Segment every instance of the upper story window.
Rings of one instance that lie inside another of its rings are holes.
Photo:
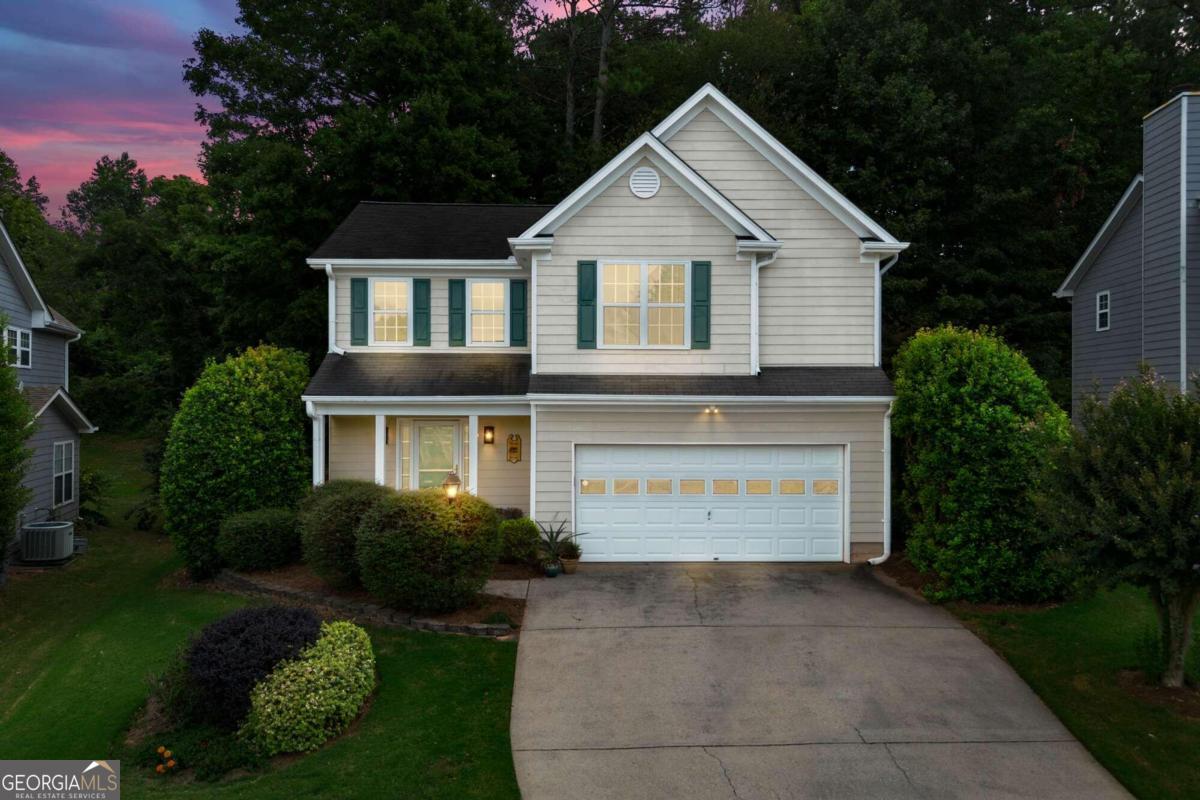
[[[687,291],[690,266],[687,262],[639,261],[601,262],[600,269],[600,347],[631,347],[684,348],[688,335]]]
[[[1097,293],[1096,298],[1096,331],[1107,331],[1110,327],[1110,291],[1102,291]]]
[[[488,280],[478,279],[468,281],[470,345],[507,345],[508,335],[507,313],[508,305],[507,298],[508,280]]]
[[[406,345],[411,343],[411,308],[412,296],[410,279],[373,279],[371,306],[372,312],[371,327],[371,344],[391,344]]]
[[[5,340],[8,350],[9,363],[16,367],[27,368],[31,367],[32,359],[32,334],[30,330],[9,326],[5,332]]]

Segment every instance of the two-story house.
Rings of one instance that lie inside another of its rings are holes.
[[[1185,91],[1145,116],[1143,124],[1143,166],[1055,295],[1072,299],[1072,407],[1078,409],[1081,398],[1096,389],[1105,398],[1120,380],[1136,374],[1140,361],[1150,364],[1157,373],[1189,392],[1200,362],[1200,221],[1200,93]]]
[[[24,482],[32,496],[22,513],[23,521],[70,520],[78,515],[80,435],[96,430],[69,394],[69,346],[82,336],[82,331],[44,302],[4,225],[0,221],[0,313],[8,362],[17,372],[23,392],[35,415],[35,428],[28,442],[31,454]]]
[[[313,423],[314,483],[351,476],[401,488],[436,487],[454,470],[467,489],[498,506],[519,507],[537,520],[563,519],[581,533],[585,561],[705,560],[853,561],[885,557],[890,546],[889,421],[892,388],[880,365],[881,275],[905,247],[712,86],[705,86],[651,131],[643,134],[556,206],[362,202],[307,261],[328,276],[328,353],[303,397]]]

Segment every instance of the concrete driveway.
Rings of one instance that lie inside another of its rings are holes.
[[[1006,664],[947,613],[893,591],[853,568],[798,565],[585,565],[577,575],[532,582],[519,648],[511,728],[516,770],[525,800],[572,798],[603,800],[807,798],[1127,798],[1127,794],[1090,756]]]

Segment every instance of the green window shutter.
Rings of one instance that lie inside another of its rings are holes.
[[[466,340],[466,284],[465,279],[450,279],[449,284],[449,346],[465,346]]]
[[[510,280],[509,290],[510,334],[509,332],[510,346],[523,347],[527,345],[527,280],[522,279],[518,280]]]
[[[368,305],[369,301],[368,292],[368,278],[352,278],[350,282],[351,318],[351,346],[368,345]]]
[[[431,342],[431,283],[429,278],[415,278],[413,282],[413,342],[414,346],[429,346]]]
[[[711,307],[711,262],[703,261],[694,261],[692,265],[691,332],[691,348],[696,349],[710,349],[711,341],[710,329]]]
[[[582,349],[596,349],[596,271],[597,265],[595,261],[578,261],[577,266],[577,293],[578,303],[577,326],[577,348]]]

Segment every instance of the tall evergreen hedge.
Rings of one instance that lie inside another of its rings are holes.
[[[1046,459],[1068,436],[1069,422],[1027,360],[988,329],[974,331],[945,326],[921,331],[903,345],[896,358],[894,433],[905,440],[906,459],[902,500],[912,520],[906,553],[917,568],[936,575],[936,583],[925,591],[937,600],[1032,601],[1055,596],[1063,590],[1062,557],[1068,543],[1055,541],[1040,527],[1033,501]]]
[[[206,579],[222,567],[216,546],[220,523],[232,514],[268,507],[294,507],[306,489],[308,472],[306,418],[300,398],[309,376],[305,357],[300,352],[261,345],[221,362],[210,362],[196,383],[186,392],[167,437],[161,473],[161,496],[165,525],[193,577]]]

